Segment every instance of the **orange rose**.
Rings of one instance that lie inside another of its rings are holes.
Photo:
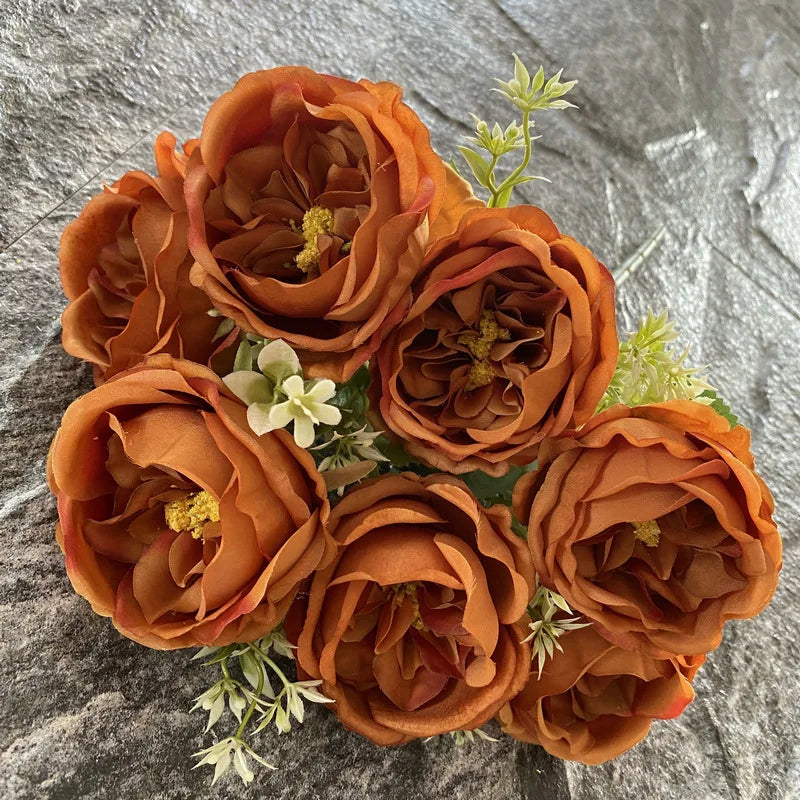
[[[324,681],[320,690],[337,702],[333,708],[344,724],[380,745],[397,744],[458,729],[475,729],[485,722],[524,685],[530,668],[530,651],[518,622],[524,615],[534,579],[526,544],[511,532],[509,509],[499,506],[484,510],[461,481],[445,474],[424,478],[409,473],[378,478],[348,492],[331,514],[330,530],[340,547],[337,559],[314,576],[298,642],[297,661],[303,673]]]
[[[503,475],[512,463],[530,463],[542,439],[589,420],[613,375],[618,351],[614,306],[614,283],[609,273],[583,246],[560,233],[549,217],[536,207],[522,206],[508,209],[478,209],[464,216],[456,232],[433,243],[425,259],[426,274],[406,319],[381,347],[373,373],[371,400],[387,428],[403,441],[408,452],[439,469],[457,473],[479,469],[494,475]]]
[[[287,341],[298,352],[309,376],[345,380],[369,358],[391,324],[405,311],[409,287],[419,271],[430,223],[441,215],[446,226],[453,224],[453,208],[471,195],[465,182],[449,172],[431,148],[427,128],[401,99],[402,89],[390,83],[355,82],[316,73],[304,67],[284,67],[248,74],[213,104],[204,122],[200,147],[192,158],[187,178],[187,198],[191,221],[190,247],[197,261],[191,277],[221,311],[248,332]],[[443,209],[446,183],[449,197]]]
[[[653,718],[667,719],[677,717],[695,696],[690,683],[705,656],[682,657],[660,660],[619,648],[609,643],[590,627],[567,632],[558,639],[564,652],[555,651],[544,667],[541,678],[532,673],[526,687],[497,714],[504,732],[520,740],[540,745],[551,754],[560,758],[595,765],[616,757],[638,743],[649,732]]]
[[[528,522],[528,541],[540,581],[563,595],[572,607],[594,620],[600,633],[613,643],[658,657],[706,652],[720,644],[723,624],[727,619],[752,617],[763,609],[774,592],[781,563],[781,541],[772,519],[773,503],[769,491],[754,471],[747,430],[739,426],[730,431],[728,422],[707,406],[687,400],[633,408],[615,406],[591,420],[583,429],[542,445],[538,458],[538,471],[524,475],[517,483],[514,494],[514,515]]]
[[[48,480],[58,502],[60,524],[57,531],[71,583],[99,615],[110,616],[121,633],[147,646],[165,649],[253,640],[267,633],[281,621],[301,581],[334,551],[324,527],[329,510],[325,487],[310,455],[296,446],[284,430],[257,437],[248,428],[245,408],[210,370],[193,363],[156,355],[144,365],[121,374],[71,404],[52,445],[48,465]]]
[[[93,364],[97,384],[140,362],[146,355],[163,352],[205,363],[213,349],[211,342],[217,323],[205,313],[212,307],[207,298],[188,281],[192,260],[187,248],[187,217],[183,196],[183,178],[188,154],[195,148],[196,139],[184,145],[184,153],[175,152],[175,137],[165,131],[158,136],[155,147],[158,178],[139,171],[130,172],[87,204],[79,217],[65,229],[61,239],[60,256],[61,281],[69,303],[62,316],[64,350]]]

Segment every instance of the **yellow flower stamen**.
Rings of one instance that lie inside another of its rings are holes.
[[[464,345],[476,359],[481,360],[488,358],[493,346],[496,341],[508,341],[511,333],[497,322],[494,312],[487,310],[483,310],[479,324],[479,332],[470,332],[462,334],[458,339],[458,343]]]
[[[643,522],[638,522],[632,523],[635,538],[643,543],[646,547],[657,547],[659,543],[661,530],[656,520],[650,520]]]
[[[393,588],[395,593],[393,600],[393,604],[398,608],[403,602],[405,597],[409,597],[412,607],[412,620],[411,624],[416,630],[424,630],[424,624],[421,618],[417,593],[418,582],[408,582],[395,585]]]
[[[328,209],[320,206],[314,206],[304,213],[301,233],[305,241],[304,247],[295,259],[296,268],[307,274],[311,268],[318,264],[320,255],[317,240],[318,236],[332,233],[334,222],[333,212]]]
[[[208,522],[218,522],[220,518],[218,501],[206,490],[165,504],[165,517],[168,527],[176,532],[187,531],[196,539],[202,538],[204,526]]]
[[[493,311],[483,310],[479,324],[479,332],[471,332],[460,335],[458,339],[458,343],[465,346],[474,357],[474,362],[469,372],[465,390],[470,391],[489,384],[494,378],[494,371],[488,357],[496,341],[509,341],[511,332],[499,325]]]
[[[468,374],[467,382],[465,386],[466,391],[471,391],[477,388],[487,385],[493,381],[495,374],[490,362],[486,360],[475,361],[470,368]]]

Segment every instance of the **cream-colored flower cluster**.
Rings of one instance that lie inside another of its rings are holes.
[[[666,310],[656,317],[651,310],[645,319],[641,320],[638,329],[630,334],[628,339],[620,343],[617,367],[611,382],[598,408],[598,412],[618,403],[629,406],[637,406],[679,399],[694,400],[708,405],[712,404],[713,396],[703,394],[713,390],[703,377],[704,367],[694,368],[685,366],[688,349],[678,353],[674,347],[678,334]]]
[[[304,380],[300,362],[294,350],[282,340],[274,340],[263,345],[258,353],[256,362],[258,371],[251,369],[239,369],[229,374],[223,379],[226,385],[248,406],[247,417],[251,429],[258,435],[286,427],[292,422],[295,442],[300,447],[305,449],[312,446],[315,436],[315,427],[319,425],[337,425],[341,420],[340,409],[326,403],[336,394],[336,386],[332,380]]]

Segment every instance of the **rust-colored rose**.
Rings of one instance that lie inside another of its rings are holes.
[[[730,430],[728,422],[708,406],[687,400],[633,408],[615,406],[594,418],[580,430],[544,444],[538,455],[538,470],[521,477],[514,491],[515,516],[528,522],[528,541],[540,581],[564,596],[571,606],[594,620],[599,632],[613,643],[658,657],[708,652],[720,643],[723,623],[728,619],[752,617],[764,608],[775,589],[781,562],[781,541],[772,518],[773,504],[770,492],[754,470],[747,430],[740,426]]]
[[[611,379],[617,358],[613,281],[606,268],[575,240],[561,234],[547,215],[535,207],[522,206],[508,209],[477,209],[464,216],[456,232],[433,243],[425,258],[425,275],[406,320],[382,345],[373,372],[371,400],[389,431],[404,441],[407,451],[440,469],[456,473],[479,469],[495,475],[504,474],[512,463],[530,463],[542,439],[589,420]]]
[[[595,765],[614,758],[637,744],[648,732],[654,719],[669,719],[678,716],[695,696],[690,682],[706,657],[702,656],[656,659],[620,648],[608,642],[590,627],[567,632],[558,639],[564,652],[555,651],[544,667],[541,678],[533,671],[523,691],[500,710],[498,717],[505,732],[518,739],[540,745],[555,757]]]
[[[355,82],[316,73],[304,67],[284,67],[248,74],[213,104],[204,122],[200,147],[191,159],[186,183],[191,222],[190,247],[197,261],[191,277],[221,311],[248,332],[288,341],[298,352],[309,376],[346,380],[367,359],[408,304],[408,288],[419,272],[430,223],[440,217],[451,226],[454,206],[472,196],[466,184],[448,171],[430,147],[429,133],[413,111],[401,101],[402,89],[390,83]],[[446,186],[449,200],[442,208]]]
[[[509,509],[499,506],[484,510],[461,481],[445,474],[421,478],[411,474],[381,477],[348,492],[331,514],[330,531],[340,546],[336,560],[314,576],[298,642],[297,661],[303,673],[323,680],[322,691],[336,702],[333,708],[346,726],[385,746],[454,730],[478,728],[523,686],[530,668],[530,652],[518,621],[523,617],[534,577],[526,545],[511,532]]]
[[[121,374],[72,403],[50,449],[48,480],[58,498],[59,520],[57,536],[73,586],[100,615],[110,616],[121,633],[147,646],[164,649],[252,640],[272,630],[282,619],[301,581],[333,552],[333,543],[323,529],[329,510],[324,484],[309,453],[298,448],[285,430],[255,437],[246,422],[246,410],[211,371],[194,363],[157,355],[141,366]]]
[[[188,155],[196,145],[196,139],[185,145],[183,154],[175,151],[175,137],[165,131],[156,139],[155,152],[158,171],[156,178],[140,171],[129,172],[99,195],[91,199],[78,218],[63,231],[60,249],[61,280],[69,303],[62,316],[64,350],[93,364],[96,383],[139,363],[145,356],[161,352],[204,363],[213,351],[212,338],[217,324],[206,313],[212,306],[204,294],[189,283],[192,260],[187,247],[188,220],[183,197],[183,180]]]

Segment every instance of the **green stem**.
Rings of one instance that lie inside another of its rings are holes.
[[[519,166],[497,187],[488,205],[491,207],[496,207],[497,200],[508,187],[515,185],[517,179],[524,171],[527,167],[530,161],[532,152],[532,141],[529,122],[531,110],[524,110],[522,118],[522,124],[525,146],[523,159]]]
[[[260,655],[265,664],[269,665],[271,669],[275,672],[282,682],[285,688],[292,685],[292,682],[288,680],[278,665],[270,658],[268,654],[255,644],[251,642],[250,647]]]
[[[235,734],[234,738],[239,739],[244,731],[257,705],[258,698],[260,697],[263,689],[264,681],[264,673],[263,669],[260,669],[255,695],[251,701],[245,714]]]
[[[228,662],[228,657],[226,657],[220,661],[220,665],[223,675],[226,680],[230,680],[231,677],[227,662]]]
[[[500,156],[497,154],[493,154],[489,169],[487,175],[487,187],[489,190],[491,195],[487,205],[489,207],[493,207],[497,197],[497,189],[494,180],[494,171]]]

